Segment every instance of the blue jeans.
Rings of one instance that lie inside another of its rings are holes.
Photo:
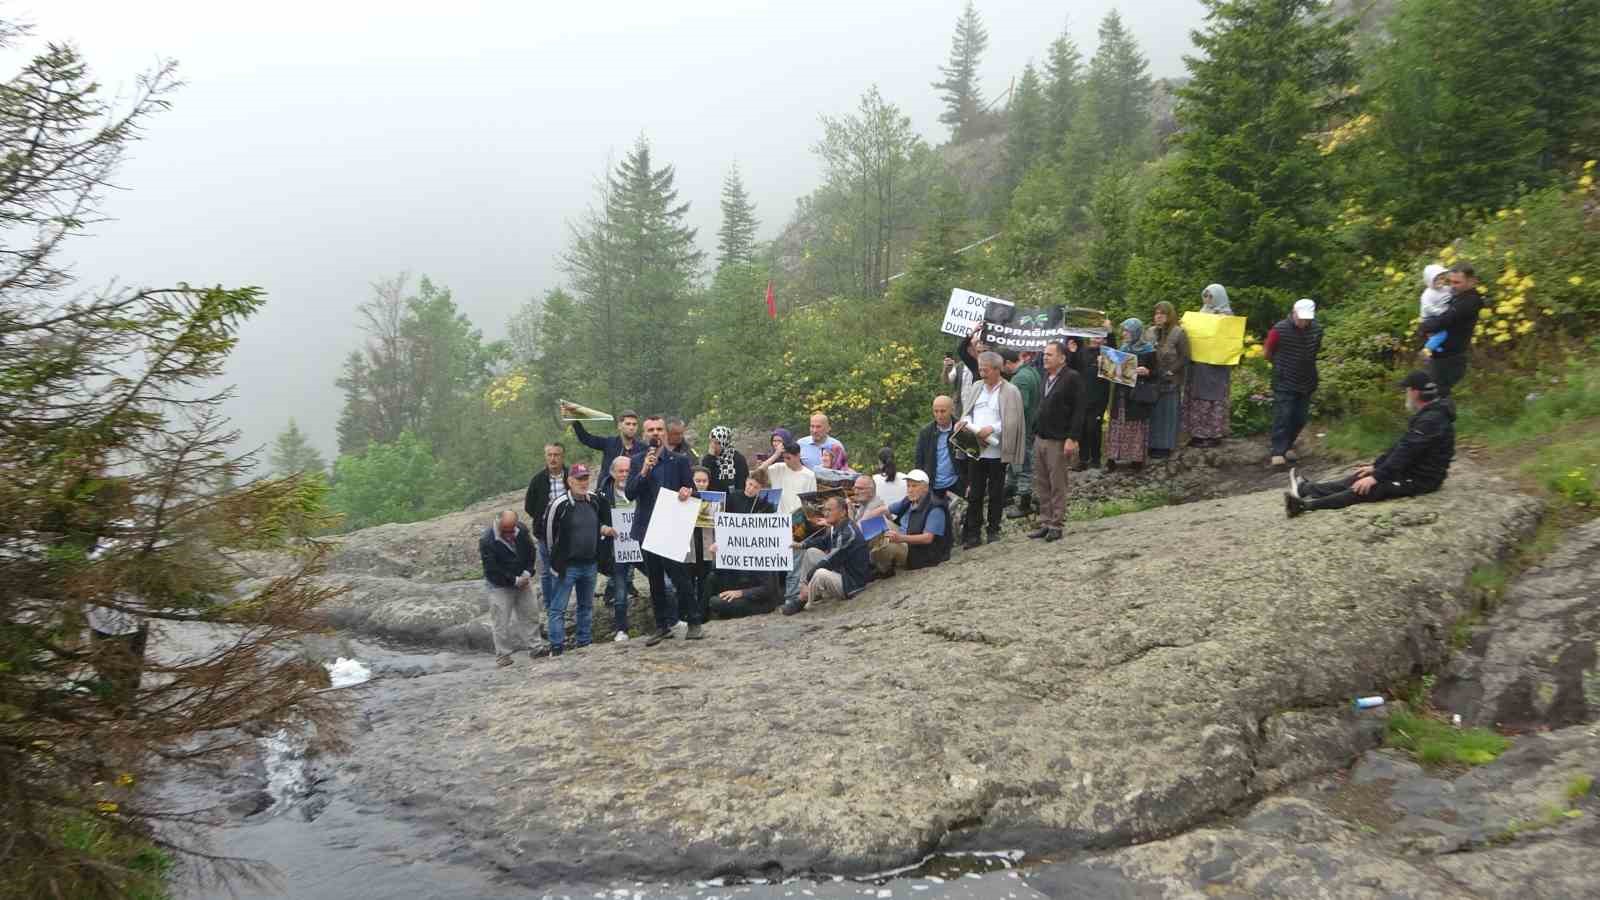
[[[607,585],[609,597],[614,612],[615,628],[624,632],[628,630],[627,617],[629,603],[628,590],[634,563],[614,563],[613,570]]]
[[[543,541],[537,541],[537,550],[539,561],[539,581],[541,589],[540,603],[547,609],[557,589],[558,577],[551,568],[550,563],[549,549]]]
[[[564,617],[569,597],[576,588],[577,603],[576,618],[576,647],[584,647],[591,643],[592,620],[594,591],[597,579],[597,564],[592,562],[584,564],[569,563],[564,573],[557,578],[557,585],[548,605],[547,626],[551,648],[556,649],[564,646]]]
[[[1311,393],[1280,388],[1274,388],[1274,413],[1271,434],[1272,456],[1283,456],[1296,440],[1308,421]]]

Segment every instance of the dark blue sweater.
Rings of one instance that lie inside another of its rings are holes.
[[[632,456],[630,472],[625,490],[625,496],[636,504],[631,535],[635,540],[642,542],[647,531],[659,490],[664,488],[674,493],[685,487],[693,488],[693,465],[689,457],[674,453],[662,447],[656,465],[647,475],[641,476],[647,449]]]

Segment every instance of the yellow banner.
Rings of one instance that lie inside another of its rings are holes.
[[[1200,363],[1227,366],[1236,366],[1241,362],[1246,318],[1236,316],[1222,316],[1194,311],[1183,313],[1182,325],[1189,339],[1192,361]]]

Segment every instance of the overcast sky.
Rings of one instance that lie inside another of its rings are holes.
[[[247,325],[228,372],[240,395],[228,411],[251,445],[268,442],[294,416],[331,461],[341,395],[333,384],[342,359],[358,342],[354,311],[373,281],[406,269],[451,287],[457,302],[489,338],[504,335],[504,321],[523,301],[563,281],[557,259],[567,240],[566,222],[583,212],[608,161],[645,133],[658,159],[676,165],[678,187],[707,250],[714,245],[721,179],[736,159],[757,204],[764,238],[773,236],[820,176],[809,148],[819,135],[818,115],[847,113],[874,81],[933,144],[947,139],[932,82],[946,56],[961,1],[893,2],[496,2],[405,3],[332,0],[245,4],[198,0],[9,0],[0,13],[34,23],[36,44],[10,52],[9,72],[42,40],[74,41],[106,88],[126,96],[135,74],[162,58],[177,59],[185,85],[125,165],[107,212],[116,219],[72,247],[82,282],[254,284],[269,292],[267,310]],[[981,77],[989,97],[997,93],[1067,25],[1087,58],[1110,0],[1055,4],[1027,0],[984,0],[979,5],[991,38]],[[1121,9],[1159,76],[1177,75],[1203,11],[1198,0],[1140,0]]]

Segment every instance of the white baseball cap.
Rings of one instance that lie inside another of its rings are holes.
[[[1293,310],[1296,317],[1303,320],[1314,320],[1316,312],[1316,305],[1314,301],[1310,299],[1300,299],[1293,305]]]
[[[913,469],[902,476],[909,481],[915,481],[923,483],[927,483],[929,479],[927,475],[923,470],[918,469]]]

